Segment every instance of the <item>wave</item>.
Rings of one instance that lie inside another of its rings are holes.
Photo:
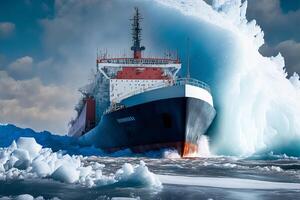
[[[248,21],[246,17],[247,1],[235,0],[214,0],[211,6],[203,1],[191,0],[184,1],[178,0],[156,0],[162,5],[177,10],[184,15],[192,20],[197,20],[202,27],[203,31],[207,31],[212,35],[216,35],[220,32],[225,32],[230,35],[232,35],[231,40],[232,46],[225,46],[232,56],[226,58],[231,61],[224,62],[221,69],[211,66],[213,72],[205,74],[210,82],[215,100],[215,104],[217,109],[217,119],[211,131],[215,137],[212,142],[212,147],[217,154],[228,155],[241,155],[248,156],[258,152],[273,152],[277,154],[285,154],[289,156],[300,156],[300,103],[299,76],[295,73],[292,77],[288,78],[285,69],[284,59],[280,54],[275,57],[263,57],[258,50],[264,43],[264,33],[254,20]],[[193,42],[194,50],[200,44],[214,45],[211,40],[205,41],[200,34],[197,41]],[[210,56],[226,60],[217,53],[209,55]],[[220,29],[206,28],[209,26],[214,26]],[[194,32],[197,32],[199,27],[196,27]],[[218,36],[219,40],[224,38]]]

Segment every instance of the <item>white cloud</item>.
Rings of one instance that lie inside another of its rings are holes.
[[[0,22],[0,38],[4,38],[8,37],[14,32],[15,28],[15,24],[14,24],[10,22]]]
[[[33,67],[33,63],[34,61],[32,57],[28,56],[24,56],[16,60],[9,65],[8,70],[11,75],[15,78],[20,79],[28,78],[28,77],[32,76]]]
[[[60,83],[79,87],[86,83],[90,71],[95,68],[96,49],[102,50],[106,49],[111,55],[122,56],[126,53],[128,55],[132,55],[130,48],[132,44],[131,34],[130,19],[132,17],[135,6],[139,6],[145,17],[142,23],[143,29],[143,44],[147,49],[144,53],[148,53],[151,49],[151,53],[155,54],[160,45],[152,45],[151,37],[155,37],[151,33],[159,27],[159,24],[153,22],[152,18],[153,12],[150,7],[151,1],[124,0],[120,1],[100,0],[76,1],[57,0],[55,3],[55,14],[54,18],[44,19],[40,21],[44,33],[42,39],[45,51],[53,58],[53,62],[51,63],[51,67],[46,67],[49,76],[41,78],[50,82],[54,80]],[[50,81],[48,77],[52,78]]]
[[[0,123],[12,123],[24,127],[30,127],[39,130],[49,130],[58,133],[66,133],[67,129],[67,124],[74,113],[72,108],[75,103],[75,97],[71,91],[64,87],[60,87],[53,85],[44,85],[38,78],[34,78],[27,80],[16,80],[8,75],[5,71],[0,71]]]

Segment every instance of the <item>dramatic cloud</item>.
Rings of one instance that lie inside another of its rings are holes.
[[[287,40],[282,42],[272,47],[267,46],[269,45],[265,45],[261,48],[261,52],[265,55],[270,56],[278,54],[279,51],[284,57],[285,59],[286,66],[288,66],[288,70],[292,76],[293,72],[298,72],[296,73],[300,74],[300,61],[299,57],[300,53],[300,43],[298,43],[293,40]]]
[[[298,43],[292,40],[288,40],[282,42],[277,45],[276,45],[275,49],[283,54],[284,58],[285,56],[286,65],[289,66],[289,71],[293,72],[293,71],[298,73],[299,75],[300,73],[300,57],[299,59],[300,53],[300,43]]]
[[[32,76],[33,66],[33,58],[29,57],[30,56],[26,56],[18,59],[9,65],[8,70],[11,76],[12,76],[17,79],[24,79],[29,77]]]
[[[44,31],[43,39],[43,43],[46,54],[52,56],[52,62],[44,63],[44,68],[47,72],[47,76],[41,74],[43,81],[50,82],[54,82],[61,84],[65,84],[71,87],[79,87],[86,83],[91,70],[95,68],[96,52],[97,48],[111,48],[107,50],[118,54],[129,48],[131,42],[130,35],[129,18],[133,10],[127,7],[134,6],[126,1],[119,2],[115,1],[98,1],[94,0],[84,1],[62,1],[55,1],[55,17],[50,19],[45,19],[40,21]]]
[[[281,52],[285,58],[286,62],[286,69],[291,76],[295,71],[300,73],[300,69],[299,64],[300,60],[298,55],[300,53],[298,48],[300,40],[300,34],[299,36],[300,28],[300,10],[293,10],[286,12],[283,11],[280,4],[280,0],[249,0],[249,6],[247,14],[249,18],[256,19],[259,25],[261,25],[265,34],[266,45],[262,47],[261,51],[265,56],[275,55]]]
[[[0,22],[0,39],[3,38],[9,37],[14,31],[15,29],[15,24],[8,22]]]
[[[75,97],[69,89],[52,85],[43,85],[41,81],[37,78],[25,80],[16,80],[8,75],[5,71],[0,71],[0,121],[3,123],[13,123],[25,127],[31,127],[38,130],[50,130],[54,132],[64,134],[67,129],[67,123],[73,114],[72,108],[75,101]]]
[[[43,81],[51,82],[52,81],[73,86],[81,86],[86,83],[91,70],[95,68],[96,53],[97,49],[102,52],[106,49],[109,54],[116,56],[132,55],[130,48],[132,43],[130,21],[134,11],[134,7],[137,6],[141,9],[144,19],[142,23],[143,45],[147,47],[145,53],[148,54],[156,54],[161,45],[154,46],[152,38],[156,36],[162,21],[166,21],[167,18],[161,19],[160,24],[153,20],[164,13],[157,12],[155,17],[153,16],[155,5],[149,1],[126,0],[118,1],[99,0],[79,1],[67,1],[61,0],[55,2],[55,11],[56,15],[53,18],[41,20],[40,23],[45,33],[42,37],[45,53],[53,58],[52,66],[46,67],[48,77],[42,77]]]
[[[249,4],[248,13],[248,17],[256,19],[263,28],[267,39],[269,43],[273,45],[286,39],[287,38],[295,40],[300,40],[299,34],[300,28],[300,10],[285,12],[281,8],[279,0],[252,0]]]

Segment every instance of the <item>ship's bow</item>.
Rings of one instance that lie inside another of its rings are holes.
[[[194,98],[187,98],[186,103],[186,114],[185,135],[185,139],[180,150],[181,156],[184,157],[194,157],[194,156],[199,154],[202,148],[199,144],[199,139],[200,141],[201,136],[205,134],[210,126],[216,114],[216,112],[213,106],[212,106],[208,103],[202,100]]]

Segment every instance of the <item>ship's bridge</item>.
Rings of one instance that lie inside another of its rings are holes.
[[[157,65],[166,64],[177,64],[180,62],[179,59],[163,58],[142,58],[138,59],[132,58],[101,58],[96,60],[98,61],[96,62],[101,63],[105,63],[122,64],[153,64]]]
[[[117,58],[113,57],[111,58],[105,53],[97,57],[97,71],[101,72],[105,78],[109,80],[109,95],[111,104],[119,103],[124,95],[124,94],[149,88],[152,88],[157,85],[168,85],[176,79],[176,76],[181,67],[181,64],[178,58],[172,58],[170,53],[166,58],[162,58],[144,57],[142,53],[145,49],[145,47],[141,45],[141,30],[140,23],[141,17],[138,8],[135,9],[135,14],[132,20],[132,38],[133,44],[131,48],[133,52],[133,57],[130,58],[126,57]]]
[[[123,98],[124,94],[139,90],[143,91],[144,89],[156,87],[154,86],[158,85],[169,85],[172,81],[176,79],[176,76],[181,67],[180,59],[162,58],[142,58],[138,59],[134,58],[97,58],[97,70],[103,74],[109,81],[109,94],[111,103],[119,103]]]
[[[97,69],[108,79],[114,78],[114,77],[116,73],[124,68],[140,68],[138,69],[145,68],[149,68],[147,69],[153,68],[157,68],[163,70],[164,73],[172,78],[175,78],[176,74],[177,74],[181,67],[181,63],[180,63],[179,59],[162,58],[143,58],[139,59],[131,58],[98,58],[97,61]]]

